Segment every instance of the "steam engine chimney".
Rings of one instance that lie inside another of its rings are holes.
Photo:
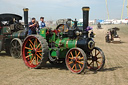
[[[28,29],[28,10],[30,9],[27,8],[25,8],[23,9],[24,13],[24,21],[25,29]]]
[[[89,16],[89,12],[90,8],[88,7],[84,7],[82,8],[83,12],[83,30],[85,30],[88,26]]]

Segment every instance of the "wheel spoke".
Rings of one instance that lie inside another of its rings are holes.
[[[40,45],[39,49],[41,50],[42,47]]]
[[[102,63],[98,61],[97,61],[100,65]]]
[[[40,61],[42,59],[37,53],[36,55],[39,59],[40,57]]]
[[[76,61],[80,64],[85,64],[79,61]]]
[[[39,44],[36,49],[41,45],[42,44]]]
[[[28,52],[26,53],[30,53],[32,52]]]
[[[37,43],[37,39],[35,39],[34,44],[34,48],[36,48]]]
[[[72,60],[74,58],[71,57],[67,57]]]
[[[75,66],[75,63],[72,68],[73,70]]]
[[[85,57],[81,57],[81,58],[78,59],[80,60],[85,59],[83,58]]]
[[[80,52],[76,55],[76,58],[79,56]]]
[[[95,50],[95,57],[96,55],[96,48]]]
[[[82,68],[80,64],[79,63],[80,70]]]
[[[103,57],[99,57],[96,59],[101,59]]]
[[[25,47],[25,49],[32,50],[31,48],[27,47]]]
[[[77,51],[75,49],[75,55],[77,55]]]
[[[95,58],[97,55],[99,55],[100,51],[96,54]]]
[[[72,61],[68,63],[69,65],[73,63],[73,61]]]
[[[94,66],[94,61],[92,64],[93,68]]]
[[[75,63],[75,69],[77,72],[77,67]]]
[[[33,55],[33,54],[29,55],[25,57],[27,58]]]
[[[96,60],[97,67],[99,67],[97,62]]]
[[[43,54],[39,53],[40,56],[43,56],[41,55]]]
[[[36,64],[38,64],[38,58],[37,56]]]
[[[13,42],[12,43],[11,45],[14,47],[15,46]]]
[[[39,53],[43,51],[41,50],[40,50],[36,52],[38,52]]]
[[[33,56],[32,54],[31,60],[29,61],[31,64],[32,59],[33,61]]]
[[[72,57],[73,59],[74,57],[72,53],[71,51],[70,53]]]
[[[15,46],[17,46],[17,41],[15,41]]]
[[[29,39],[29,42],[34,46],[33,42]]]
[[[33,46],[30,44],[31,49],[33,49]]]
[[[90,66],[93,62],[93,61],[88,65]]]
[[[32,64],[35,58],[35,55],[34,57],[30,63],[31,64]]]

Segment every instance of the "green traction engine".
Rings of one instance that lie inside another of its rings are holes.
[[[22,56],[26,66],[30,67],[31,68],[40,68],[45,65],[48,60],[51,64],[57,65],[61,63],[65,62],[67,67],[71,72],[76,73],[80,73],[82,72],[87,68],[91,70],[101,70],[103,67],[105,62],[105,58],[104,54],[100,48],[96,47],[95,48],[95,43],[92,38],[94,37],[93,32],[89,33],[90,28],[88,25],[88,23],[89,7],[84,7],[82,8],[83,12],[83,25],[82,27],[78,27],[77,24],[77,20],[73,21],[75,25],[71,26],[72,19],[71,21],[70,19],[64,24],[59,24],[55,30],[52,30],[48,28],[44,28],[40,30],[40,35],[33,35],[27,36],[23,43],[22,50]]]

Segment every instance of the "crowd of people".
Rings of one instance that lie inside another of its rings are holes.
[[[32,18],[31,22],[29,22],[29,26],[28,35],[35,34],[39,34],[40,33],[40,29],[44,28],[45,27],[46,27],[44,20],[44,17],[40,17],[40,19],[39,23],[37,22],[35,18]]]

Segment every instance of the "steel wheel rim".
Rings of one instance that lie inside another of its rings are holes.
[[[23,57],[23,59],[26,65],[31,68],[35,68],[36,67],[41,63],[42,59],[42,47],[40,42],[36,37],[32,36],[30,37],[29,37],[26,39],[24,44],[23,45],[22,53]]]
[[[11,53],[15,58],[19,57],[21,52],[21,48],[20,44],[17,40],[13,40],[15,41],[12,41],[11,46],[11,50],[10,48]]]
[[[66,57],[66,61],[67,67],[72,71],[70,72],[76,73],[80,73],[83,69],[85,66],[85,60],[84,62],[85,59],[83,54],[77,49],[73,49],[69,51]],[[74,54],[74,52],[75,52],[75,53]],[[75,56],[74,57],[74,55],[75,55]]]
[[[101,67],[103,63],[103,57],[101,53],[98,49],[92,49],[94,50],[90,53],[90,57],[86,60],[89,60],[87,61],[88,69],[97,70],[99,70]]]

